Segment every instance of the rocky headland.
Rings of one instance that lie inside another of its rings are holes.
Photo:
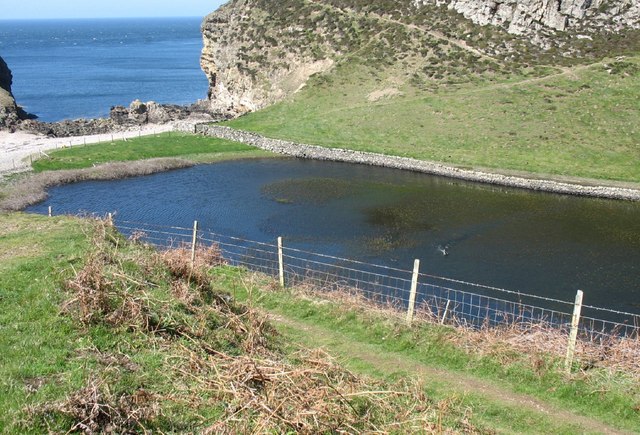
[[[34,116],[26,112],[17,104],[11,89],[13,81],[13,76],[9,67],[2,57],[0,57],[0,128],[15,129],[24,120],[34,119]]]
[[[362,64],[380,72],[393,63],[402,62],[404,69],[411,72],[416,80],[429,84],[433,78],[447,80],[453,67],[460,71],[466,68],[469,78],[481,66],[488,71],[507,70],[512,73],[536,66],[567,65],[639,51],[640,43],[640,0],[412,0],[368,2],[353,0],[288,1],[285,5],[267,0],[231,0],[204,19],[202,27],[204,45],[200,63],[209,81],[209,104],[212,110],[234,116],[261,109],[289,97],[305,86],[312,76],[349,64]],[[459,73],[453,79],[461,81]]]

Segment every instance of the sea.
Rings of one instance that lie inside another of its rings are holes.
[[[181,18],[80,19],[68,20],[0,20],[0,55],[7,63],[13,74],[13,92],[19,105],[43,121],[58,121],[66,119],[108,117],[111,106],[120,105],[128,106],[135,99],[171,104],[187,104],[206,98],[208,82],[199,65],[199,58],[202,47],[200,28],[202,17]]]

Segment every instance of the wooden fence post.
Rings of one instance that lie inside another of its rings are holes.
[[[191,255],[191,264],[193,268],[193,266],[195,262],[196,252],[197,239],[198,225],[198,221],[196,220],[195,219],[194,223],[192,240]]]
[[[284,272],[283,253],[283,242],[282,237],[278,237],[277,240],[278,253],[279,271],[279,282],[281,287],[284,288],[285,286]]]
[[[565,363],[565,367],[567,374],[571,374],[571,368],[575,351],[578,329],[581,313],[583,294],[582,290],[578,290],[576,295],[571,327],[568,344],[566,358]]]
[[[445,321],[447,316],[451,300],[447,300],[447,303],[442,317],[440,321],[440,324],[444,324]]]
[[[415,307],[415,303],[417,288],[418,279],[420,262],[419,259],[415,259],[413,271],[411,284],[411,288],[406,320],[408,325],[411,326],[413,320]]]

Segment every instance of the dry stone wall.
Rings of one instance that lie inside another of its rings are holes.
[[[194,127],[195,132],[200,134],[239,142],[265,150],[293,157],[321,160],[354,163],[413,171],[470,181],[532,190],[574,195],[627,200],[640,201],[640,190],[634,189],[603,186],[592,186],[526,178],[481,172],[452,167],[436,163],[408,158],[337,148],[327,148],[267,138],[257,134],[233,129],[228,127],[208,124],[199,124]]]

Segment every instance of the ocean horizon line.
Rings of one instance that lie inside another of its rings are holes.
[[[71,17],[41,18],[0,18],[0,22],[18,22],[51,21],[99,21],[132,20],[151,20],[174,19],[204,19],[204,16],[128,16],[126,17]]]

